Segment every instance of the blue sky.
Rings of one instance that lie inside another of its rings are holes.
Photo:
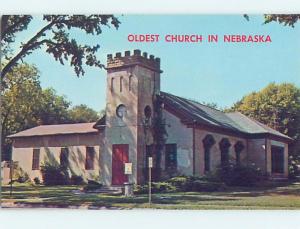
[[[246,21],[242,15],[119,15],[121,23],[119,30],[104,28],[102,34],[98,36],[88,36],[79,31],[72,31],[72,35],[81,42],[94,45],[99,43],[101,47],[98,52],[99,59],[105,64],[107,54],[127,50],[140,49],[161,58],[161,67],[164,72],[161,76],[161,90],[171,93],[200,101],[217,103],[219,107],[228,107],[248,93],[259,90],[271,82],[290,82],[300,86],[300,29],[298,24],[295,28],[287,27],[274,23],[263,25],[263,15],[250,16],[250,21]],[[42,88],[52,87],[61,95],[65,95],[72,105],[85,104],[98,111],[105,107],[106,71],[101,69],[86,67],[86,74],[79,79],[68,64],[62,66],[42,50],[38,50],[24,60],[36,65],[40,71]],[[130,43],[127,39],[128,34],[150,34],[148,33],[158,34],[162,37],[167,34],[201,34],[205,36],[209,34],[217,34],[221,37],[225,34],[259,34],[271,36],[272,43],[225,43],[221,42],[215,43],[167,43],[163,41],[156,43]],[[37,16],[26,32],[20,33],[16,41],[26,40],[43,24]]]

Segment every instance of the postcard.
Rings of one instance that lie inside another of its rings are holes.
[[[280,14],[178,15],[89,14],[83,15],[1,15],[2,140],[1,149],[1,208],[127,209],[160,209],[217,210],[300,209],[300,39],[299,14]]]

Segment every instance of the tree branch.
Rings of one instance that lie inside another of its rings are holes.
[[[34,42],[43,35],[43,33],[52,27],[52,26],[57,22],[53,21],[51,22],[45,26],[34,36],[25,44],[18,54],[13,57],[4,67],[2,70],[1,78],[2,80],[4,79],[6,74],[12,69],[12,67],[16,65],[19,60],[28,54],[26,53],[34,47]]]

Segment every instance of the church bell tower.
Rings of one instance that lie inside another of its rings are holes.
[[[114,55],[111,54],[107,55],[107,78],[106,101],[106,116],[105,139],[102,159],[103,165],[102,171],[105,183],[109,185],[123,185],[124,182],[141,183],[145,180],[144,172],[147,166],[146,159],[147,152],[153,143],[153,134],[151,128],[154,112],[154,101],[156,97],[160,92],[160,59],[148,54],[135,49],[132,55],[128,50],[123,55],[119,52]],[[132,174],[128,175],[124,175],[124,169],[125,163],[132,163]]]

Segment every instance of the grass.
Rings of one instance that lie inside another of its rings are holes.
[[[27,184],[14,184],[12,197],[10,195],[9,186],[2,186],[2,205],[9,207],[61,207],[66,208],[70,207],[75,208],[79,207],[94,208],[117,209],[150,208],[163,209],[300,209],[300,183],[288,183],[280,186],[258,187],[248,188],[234,187],[222,192],[199,193],[195,192],[185,192],[167,193],[153,194],[151,207],[149,206],[147,195],[137,195],[131,198],[127,198],[121,195],[97,194],[88,193],[86,194],[75,194],[73,191],[79,190],[80,186],[35,186]]]

